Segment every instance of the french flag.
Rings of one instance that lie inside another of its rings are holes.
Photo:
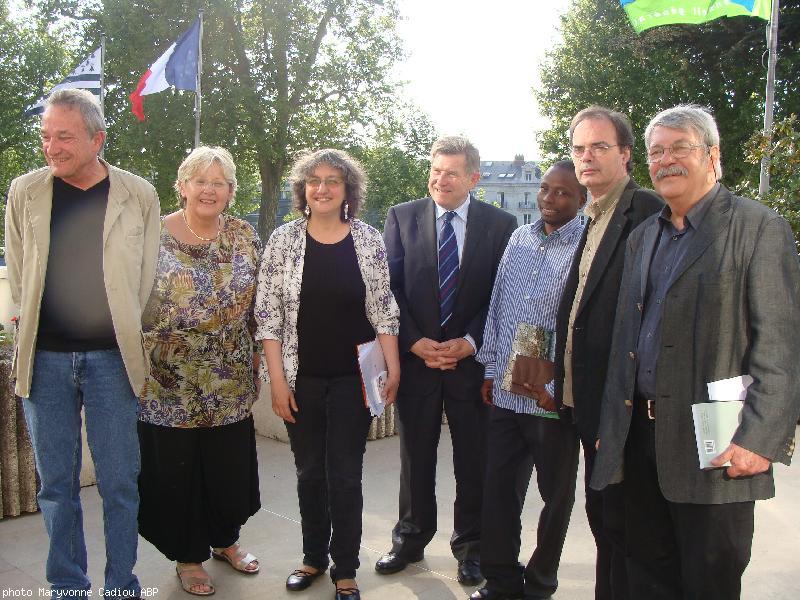
[[[171,86],[179,89],[197,91],[197,71],[199,52],[201,21],[199,16],[189,29],[180,36],[177,41],[170,46],[145,73],[139,81],[136,90],[129,96],[132,106],[132,111],[140,121],[144,121],[143,96],[161,92]]]

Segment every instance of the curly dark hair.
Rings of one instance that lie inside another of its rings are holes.
[[[359,161],[346,152],[341,150],[328,148],[314,151],[307,151],[301,154],[293,164],[289,178],[292,187],[293,197],[292,205],[294,209],[304,214],[307,205],[306,196],[306,179],[311,176],[316,168],[323,164],[327,165],[340,171],[345,184],[345,201],[342,206],[340,216],[343,222],[356,216],[363,201],[366,193],[367,177],[363,167]],[[348,219],[344,215],[344,203],[348,204]]]

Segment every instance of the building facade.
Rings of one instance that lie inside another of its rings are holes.
[[[486,202],[493,203],[516,217],[519,225],[532,223],[540,217],[536,199],[541,183],[541,169],[537,163],[530,161],[525,161],[523,155],[517,155],[513,161],[481,161],[481,177],[475,189],[475,193]]]

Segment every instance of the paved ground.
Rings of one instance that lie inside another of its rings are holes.
[[[441,530],[427,549],[425,560],[393,576],[378,576],[373,570],[374,561],[389,547],[390,531],[396,518],[399,462],[397,437],[369,442],[365,467],[364,530],[359,581],[365,600],[441,600],[464,599],[472,590],[455,582],[455,563],[448,551],[454,493],[449,437],[444,429],[439,456],[439,509]],[[329,579],[319,579],[305,593],[287,593],[284,587],[285,576],[297,566],[302,552],[293,467],[289,446],[261,437],[258,442],[263,509],[243,527],[242,544],[262,560],[262,572],[255,576],[240,575],[219,561],[209,561],[207,567],[217,585],[217,600],[259,599],[330,600],[334,594]],[[753,558],[744,578],[744,599],[797,600],[800,569],[800,468],[776,467],[777,498],[757,504]],[[39,590],[46,587],[44,568],[47,540],[40,514],[0,520],[0,598],[45,596]],[[594,547],[583,509],[583,497],[580,485],[562,562],[557,600],[591,600],[593,596],[593,569]],[[186,600],[190,597],[181,590],[172,565],[149,544],[141,539],[137,572],[144,587],[151,589],[158,600]],[[89,557],[89,571],[96,590],[102,583],[104,556],[100,502],[95,486],[82,490]],[[524,561],[533,549],[536,519],[542,503],[531,485],[523,523],[523,547]]]

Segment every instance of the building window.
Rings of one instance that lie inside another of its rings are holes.
[[[524,224],[527,225],[531,224],[531,218],[533,216],[529,213],[523,214]]]
[[[529,172],[525,172],[525,181],[531,181],[532,179],[532,173],[528,171]]]
[[[505,196],[504,192],[497,192],[497,201],[499,204],[501,208],[505,208]]]
[[[528,205],[530,202],[530,192],[524,192],[524,201],[525,205]]]

